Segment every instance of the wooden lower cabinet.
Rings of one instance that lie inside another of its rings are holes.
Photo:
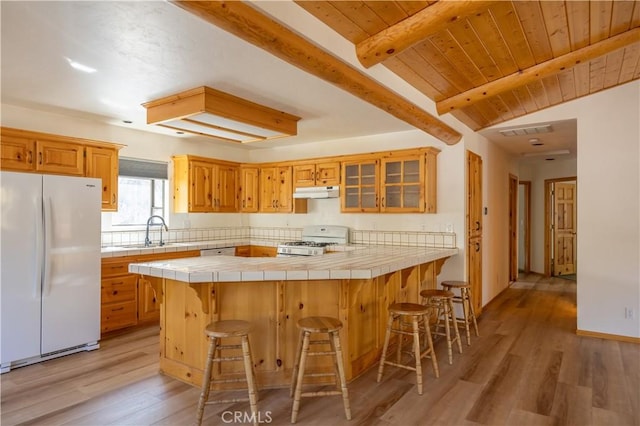
[[[147,262],[157,260],[187,257],[199,257],[199,250],[194,251],[172,252],[160,253],[152,255],[130,256],[107,258],[102,258],[101,273],[101,334],[141,324],[158,323],[160,317],[159,294],[161,290],[162,280],[154,277],[148,277],[128,273],[128,267],[130,263]]]
[[[208,345],[207,339],[203,331],[209,322],[218,320],[239,319],[248,321],[254,326],[249,338],[258,381],[263,388],[289,387],[299,335],[296,323],[302,317],[319,315],[337,317],[344,323],[340,335],[347,380],[352,380],[377,363],[382,349],[386,327],[389,304],[397,302],[419,302],[419,292],[423,289],[436,288],[436,277],[446,259],[441,259],[371,279],[346,280],[274,281],[203,283],[189,283],[163,278],[163,291],[161,295],[160,370],[165,374],[196,386],[201,384]],[[240,363],[226,363],[220,372],[213,373],[219,378],[226,378],[243,371]],[[314,358],[308,360],[310,368],[332,372],[334,367],[330,360]],[[310,382],[323,383],[328,377],[309,377]]]
[[[268,246],[247,245],[243,246],[236,246],[235,256],[242,257],[276,257],[277,253],[277,247]]]
[[[102,260],[101,291],[101,333],[105,333],[135,325],[137,324],[136,288],[137,276],[128,273],[128,266],[132,259],[123,257],[121,258],[108,258]]]

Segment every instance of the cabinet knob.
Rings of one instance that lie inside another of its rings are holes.
[[[475,244],[475,251],[478,252],[480,251],[480,244],[481,243],[477,242]]]
[[[42,152],[40,152],[38,153],[39,157],[39,164],[42,165],[43,163],[43,156]]]
[[[481,222],[477,221],[475,222],[476,226],[475,230],[480,230],[480,223]]]
[[[28,152],[28,156],[27,161],[30,165],[31,164],[33,163],[33,153],[30,149]]]

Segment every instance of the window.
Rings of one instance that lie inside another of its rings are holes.
[[[121,158],[119,162],[120,172],[118,183],[119,202],[117,212],[112,215],[112,226],[144,226],[151,215],[158,215],[165,217],[168,196],[167,163],[152,162],[144,160]]]

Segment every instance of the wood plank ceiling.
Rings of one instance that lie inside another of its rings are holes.
[[[544,1],[296,1],[297,4],[353,43],[360,60],[366,67],[381,63],[435,101],[439,114],[450,112],[474,131],[640,78],[640,1]]]

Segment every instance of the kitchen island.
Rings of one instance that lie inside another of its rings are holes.
[[[321,256],[274,258],[245,258],[226,256],[187,258],[129,265],[129,272],[162,278],[162,288],[155,289],[161,304],[160,370],[165,374],[198,386],[201,382],[208,345],[204,330],[208,323],[215,320],[242,319],[251,322],[254,327],[250,337],[255,368],[260,387],[289,387],[298,337],[297,320],[306,316],[321,315],[339,318],[344,326],[340,334],[343,351],[346,378],[350,381],[376,363],[381,351],[385,331],[388,305],[395,302],[418,302],[420,290],[437,287],[437,277],[446,258],[457,254],[457,249],[396,246],[351,247]],[[317,368],[331,370],[332,364],[315,358]],[[226,367],[220,374],[231,375],[237,371]]]

